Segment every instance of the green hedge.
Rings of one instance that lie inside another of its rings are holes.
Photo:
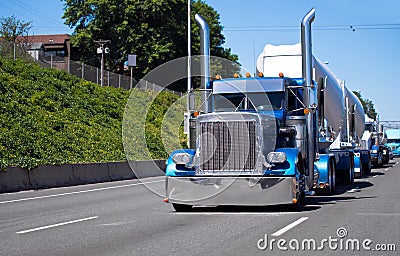
[[[8,166],[20,166],[30,169],[42,164],[54,164],[88,162],[116,161],[125,159],[121,136],[122,132],[121,126],[124,110],[130,91],[116,88],[102,87],[96,84],[79,79],[65,72],[42,68],[35,64],[28,64],[22,61],[13,61],[0,58],[0,168],[4,170]],[[163,93],[159,95],[162,106],[157,106],[153,108],[155,112],[151,112],[146,136],[152,155],[158,158],[166,158],[162,145],[158,143],[160,119],[168,107],[177,97],[170,93]],[[145,97],[150,92],[142,92],[133,90],[141,97]]]

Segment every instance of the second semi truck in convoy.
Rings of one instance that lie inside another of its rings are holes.
[[[311,38],[311,24],[316,16],[313,8],[301,21],[301,44],[293,46],[267,46],[260,56],[257,67],[260,74],[254,77],[209,80],[209,37],[207,23],[197,14],[195,18],[201,28],[204,79],[201,88],[205,95],[202,110],[198,112],[190,111],[187,121],[190,128],[190,149],[175,150],[167,160],[166,175],[166,197],[163,201],[171,203],[176,211],[190,210],[193,206],[216,205],[253,205],[300,204],[306,195],[318,192],[333,193],[337,181],[351,184],[355,175],[355,169],[367,165],[369,160],[369,151],[360,147],[360,139],[364,130],[364,111],[358,98],[320,61],[312,55]]]
[[[361,140],[363,148],[370,149],[371,160],[371,164],[376,167],[380,167],[389,162],[390,158],[390,149],[385,145],[386,141],[386,136],[383,131],[383,127],[379,121],[379,117],[375,120],[370,118],[366,115],[365,130]],[[365,172],[368,173],[370,172]]]
[[[386,146],[390,148],[392,151],[394,156],[396,157],[400,157],[400,129],[389,129],[385,131],[387,141],[386,142]]]

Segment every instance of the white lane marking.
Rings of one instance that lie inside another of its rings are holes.
[[[352,193],[359,192],[362,190],[358,188],[360,187],[356,187],[352,189],[345,191],[348,193]]]
[[[112,189],[128,187],[142,185],[147,184],[160,182],[164,182],[166,180],[158,180],[156,181],[151,181],[142,183],[138,183],[122,185],[109,187],[93,189],[80,191],[70,192],[57,194],[51,195],[42,196],[27,198],[4,201],[1,201],[0,204],[5,204],[9,203],[25,201],[49,198],[62,196],[80,194],[85,193],[94,192]]]
[[[291,229],[303,222],[307,220],[309,218],[307,217],[301,217],[301,218],[297,220],[283,228],[279,230],[272,234],[270,235],[273,236],[279,236]]]
[[[400,216],[400,213],[357,213],[357,215],[364,216],[390,216],[388,217],[396,216]]]
[[[42,230],[52,228],[66,225],[76,223],[90,220],[99,218],[97,217],[99,216],[95,216],[91,217],[75,220],[61,223],[45,226],[32,229],[21,231],[15,232],[18,234],[24,234],[28,233]]]
[[[247,215],[266,216],[278,216],[290,214],[294,214],[297,212],[282,212],[278,213],[268,212],[263,213],[261,212],[173,212],[174,215],[223,215],[221,216],[228,215]]]

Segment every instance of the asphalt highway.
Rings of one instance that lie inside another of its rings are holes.
[[[0,194],[0,255],[147,255],[342,255],[400,255],[400,159],[394,159],[385,167],[373,169],[371,176],[358,179],[351,186],[338,186],[338,192],[332,196],[312,196],[307,199],[307,205],[295,211],[287,207],[198,207],[187,213],[176,213],[169,204],[163,203],[162,198],[149,190],[163,191],[165,185],[163,176],[136,180],[5,194]]]

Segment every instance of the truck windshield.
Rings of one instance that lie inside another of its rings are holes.
[[[241,93],[230,93],[214,95],[214,107],[215,111],[220,112],[247,110],[265,111],[266,110],[277,110],[282,109],[283,97],[283,92],[271,92],[267,93],[249,93],[245,94]]]

